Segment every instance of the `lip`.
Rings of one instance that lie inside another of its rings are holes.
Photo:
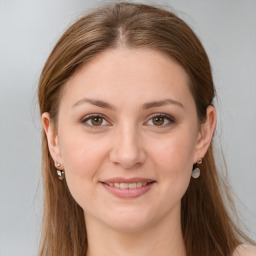
[[[143,178],[128,178],[130,179],[120,177],[116,177],[116,178],[107,179],[103,181],[101,181],[101,183],[105,189],[113,195],[120,198],[125,198],[127,199],[132,198],[136,198],[141,196],[148,192],[153,186],[156,182],[155,180]],[[106,183],[135,183],[137,182],[148,183],[147,185],[140,187],[136,188],[132,188],[122,189],[116,187],[110,186]]]
[[[146,182],[148,183],[156,181],[152,179],[151,179],[136,177],[128,178],[118,177],[114,177],[116,178],[112,178],[101,181],[101,182],[106,183],[129,183],[142,182]]]

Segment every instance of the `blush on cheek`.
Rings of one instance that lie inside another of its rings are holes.
[[[93,191],[95,191],[95,182],[93,182],[94,173],[90,171],[90,166],[86,166],[86,164],[84,167],[73,164],[71,167],[71,165],[67,165],[67,167],[65,171],[65,178],[70,192],[75,201],[84,209],[85,205],[91,200]]]
[[[180,147],[179,150],[175,150],[173,147],[169,147],[168,150],[166,149],[161,153],[163,154],[157,154],[156,156],[157,166],[159,166],[159,177],[170,180],[169,181],[170,185],[174,189],[178,191],[180,191],[181,189],[182,196],[185,192],[190,181],[193,163],[193,159],[190,152],[189,152],[183,148]]]

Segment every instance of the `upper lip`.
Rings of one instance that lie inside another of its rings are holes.
[[[132,183],[141,182],[145,182],[150,183],[148,182],[153,182],[156,180],[145,178],[135,177],[129,178],[117,177],[113,177],[115,178],[106,179],[101,181],[101,182],[106,183]]]

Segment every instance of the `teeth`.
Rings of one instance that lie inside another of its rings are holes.
[[[137,189],[138,188],[142,187],[142,182],[137,182],[136,185]]]
[[[137,187],[136,184],[137,183],[130,183],[128,184],[129,186],[128,185],[129,189],[132,189]]]
[[[119,188],[120,187],[120,183],[114,183],[114,187]]]
[[[120,183],[120,187],[121,189],[125,189],[129,188],[129,183]]]
[[[133,189],[142,187],[147,185],[149,183],[145,182],[139,182],[135,183],[107,183],[109,186],[118,188],[123,189]]]

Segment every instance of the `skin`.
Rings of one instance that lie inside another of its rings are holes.
[[[186,255],[181,231],[180,218],[180,206],[181,200],[190,182],[193,165],[199,158],[203,158],[210,144],[216,123],[216,115],[214,107],[209,106],[207,110],[207,118],[204,124],[199,124],[194,100],[188,86],[188,76],[182,67],[169,57],[157,51],[149,49],[136,49],[118,48],[105,51],[101,53],[75,73],[64,86],[59,108],[57,128],[55,129],[48,113],[42,114],[42,122],[48,139],[49,149],[53,160],[61,164],[60,169],[65,169],[65,176],[71,194],[84,211],[89,243],[88,255]],[[101,182],[114,177],[131,178],[145,178],[155,180],[148,192],[136,198],[119,198],[108,192]],[[96,120],[96,128],[88,114],[102,115],[102,119]],[[147,104],[153,102],[162,102],[159,104]]]
[[[256,247],[251,246],[247,245],[242,245],[238,247],[235,251],[233,256],[256,256]]]

